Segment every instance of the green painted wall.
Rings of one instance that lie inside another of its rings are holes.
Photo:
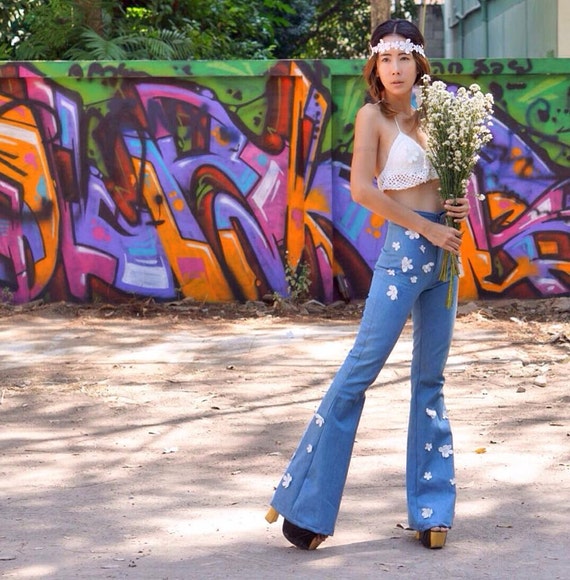
[[[36,62],[0,63],[0,299],[21,303],[37,299],[82,301],[148,298],[164,301],[187,297],[205,301],[256,300],[275,292],[286,296],[293,281],[309,268],[311,296],[327,303],[339,298],[339,279],[347,281],[351,297],[364,298],[384,239],[385,221],[351,201],[349,186],[354,117],[363,100],[362,61],[136,62]],[[486,148],[472,178],[469,191],[485,196],[481,203],[473,199],[473,211],[465,228],[460,298],[550,297],[570,294],[570,59],[432,60],[434,75],[454,86],[476,82],[495,95],[494,141]]]

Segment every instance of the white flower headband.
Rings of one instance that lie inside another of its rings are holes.
[[[385,42],[382,37],[376,46],[370,46],[372,54],[382,54],[392,49],[396,49],[409,55],[413,50],[425,58],[424,46],[418,44],[414,44],[409,38],[404,41],[399,40],[397,41],[391,41]]]

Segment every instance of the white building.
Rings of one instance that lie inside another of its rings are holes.
[[[444,0],[444,22],[445,58],[537,58],[570,57],[570,0]],[[425,4],[430,4],[430,0],[425,0]]]

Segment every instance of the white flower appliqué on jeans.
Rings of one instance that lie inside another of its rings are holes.
[[[406,230],[405,233],[405,235],[409,237],[410,240],[417,239],[419,239],[419,233],[416,232],[411,230]]]
[[[408,257],[404,257],[401,262],[401,266],[402,270],[404,273],[408,271],[413,269],[413,261],[412,259]]]
[[[428,273],[431,272],[435,264],[433,263],[435,262],[430,262],[426,264],[425,263],[422,267],[422,271],[423,269],[424,273]]]
[[[324,425],[324,421],[325,422],[323,417],[317,413],[315,415],[315,421],[318,427],[322,427]]]
[[[432,443],[428,443],[430,442],[426,443],[424,448],[425,448],[426,451],[431,451],[433,447]]]
[[[442,457],[447,458],[451,455],[453,455],[453,450],[451,445],[447,444],[438,448],[438,451],[441,453]]]
[[[387,272],[388,275],[391,276],[395,276],[396,274],[394,269],[388,269]]]
[[[437,413],[434,409],[426,408],[426,413],[429,417],[433,419],[437,417]]]
[[[424,479],[428,481],[432,479],[432,475],[431,472],[425,472],[423,476]]]
[[[292,481],[292,477],[290,473],[287,473],[283,476],[282,485],[284,488],[288,488]]]
[[[394,241],[392,244],[392,248],[396,251],[398,251],[399,250],[401,245],[399,241]]]
[[[417,278],[418,280],[417,276],[411,276],[410,278],[410,282],[414,284],[417,283]]]
[[[424,519],[427,519],[431,517],[433,513],[433,510],[434,509],[425,507],[421,509],[421,514]]]
[[[453,478],[449,480],[449,483],[453,486],[457,485],[456,484],[456,480],[457,479]]]
[[[308,444],[306,448],[306,452],[309,454],[312,453],[313,447],[311,444]]]
[[[396,286],[392,285],[391,284],[388,288],[387,295],[393,301],[397,300],[398,296],[398,291]]]

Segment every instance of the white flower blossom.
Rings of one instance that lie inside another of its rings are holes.
[[[424,519],[427,519],[431,517],[433,513],[433,510],[434,509],[425,507],[421,509],[421,514]]]
[[[428,471],[426,471],[423,476],[424,479],[428,481],[432,479],[432,473]]]
[[[410,230],[406,230],[405,233],[405,235],[409,237],[410,240],[417,239],[420,237],[418,233],[414,231]]]
[[[428,139],[427,155],[441,180],[441,194],[444,199],[465,195],[465,184],[479,158],[479,151],[493,138],[489,127],[493,112],[494,103],[492,93],[483,94],[478,84],[472,83],[469,88],[459,87],[454,90],[441,81],[431,82],[429,75],[424,75],[420,95],[421,105],[424,114],[422,123]]]
[[[394,285],[389,285],[387,293],[386,293],[389,298],[393,301],[397,300],[398,296],[398,291],[396,286]]]
[[[414,283],[414,285],[417,281],[417,276],[411,276],[410,279],[411,283]]]
[[[480,158],[480,150],[493,139],[491,130],[494,100],[491,93],[483,94],[479,85],[473,82],[469,87],[449,87],[442,81],[431,82],[430,75],[424,75],[419,97],[422,110],[422,126],[427,136],[426,154],[440,180],[439,194],[444,200],[465,196],[470,175]],[[439,277],[442,281],[451,280],[454,275],[460,275],[457,257],[446,250],[444,254]],[[447,295],[446,306],[451,307],[451,291]]]
[[[392,248],[396,251],[398,251],[400,249],[401,245],[399,241],[394,241],[392,244]]]
[[[447,444],[438,448],[438,451],[441,453],[442,457],[447,458],[453,455],[453,450],[451,445]]]
[[[312,453],[313,449],[313,448],[312,444],[308,444],[306,448],[307,453]]]
[[[387,272],[388,275],[391,276],[395,276],[395,274],[396,274],[394,269],[388,269]]]
[[[317,425],[317,426],[321,427],[323,426],[325,421],[323,417],[320,414],[316,413],[315,416],[315,421]]]
[[[422,244],[421,246],[420,244],[420,251],[423,253],[425,253],[426,249],[426,246]]]
[[[413,261],[411,258],[407,257],[403,257],[401,262],[401,266],[402,270],[404,273],[408,271],[413,269]]]
[[[427,451],[431,451],[433,447],[432,443],[428,443],[430,442],[426,443],[424,449]]]
[[[426,413],[429,417],[433,419],[437,417],[437,413],[434,409],[426,408]]]
[[[428,273],[432,271],[433,267],[435,266],[434,262],[430,262],[421,266],[424,273]]]
[[[456,484],[456,480],[455,478],[451,478],[449,481],[449,483],[453,486],[457,485]]]
[[[282,482],[282,487],[287,488],[288,488],[292,481],[292,477],[290,473],[286,473],[283,477]]]

